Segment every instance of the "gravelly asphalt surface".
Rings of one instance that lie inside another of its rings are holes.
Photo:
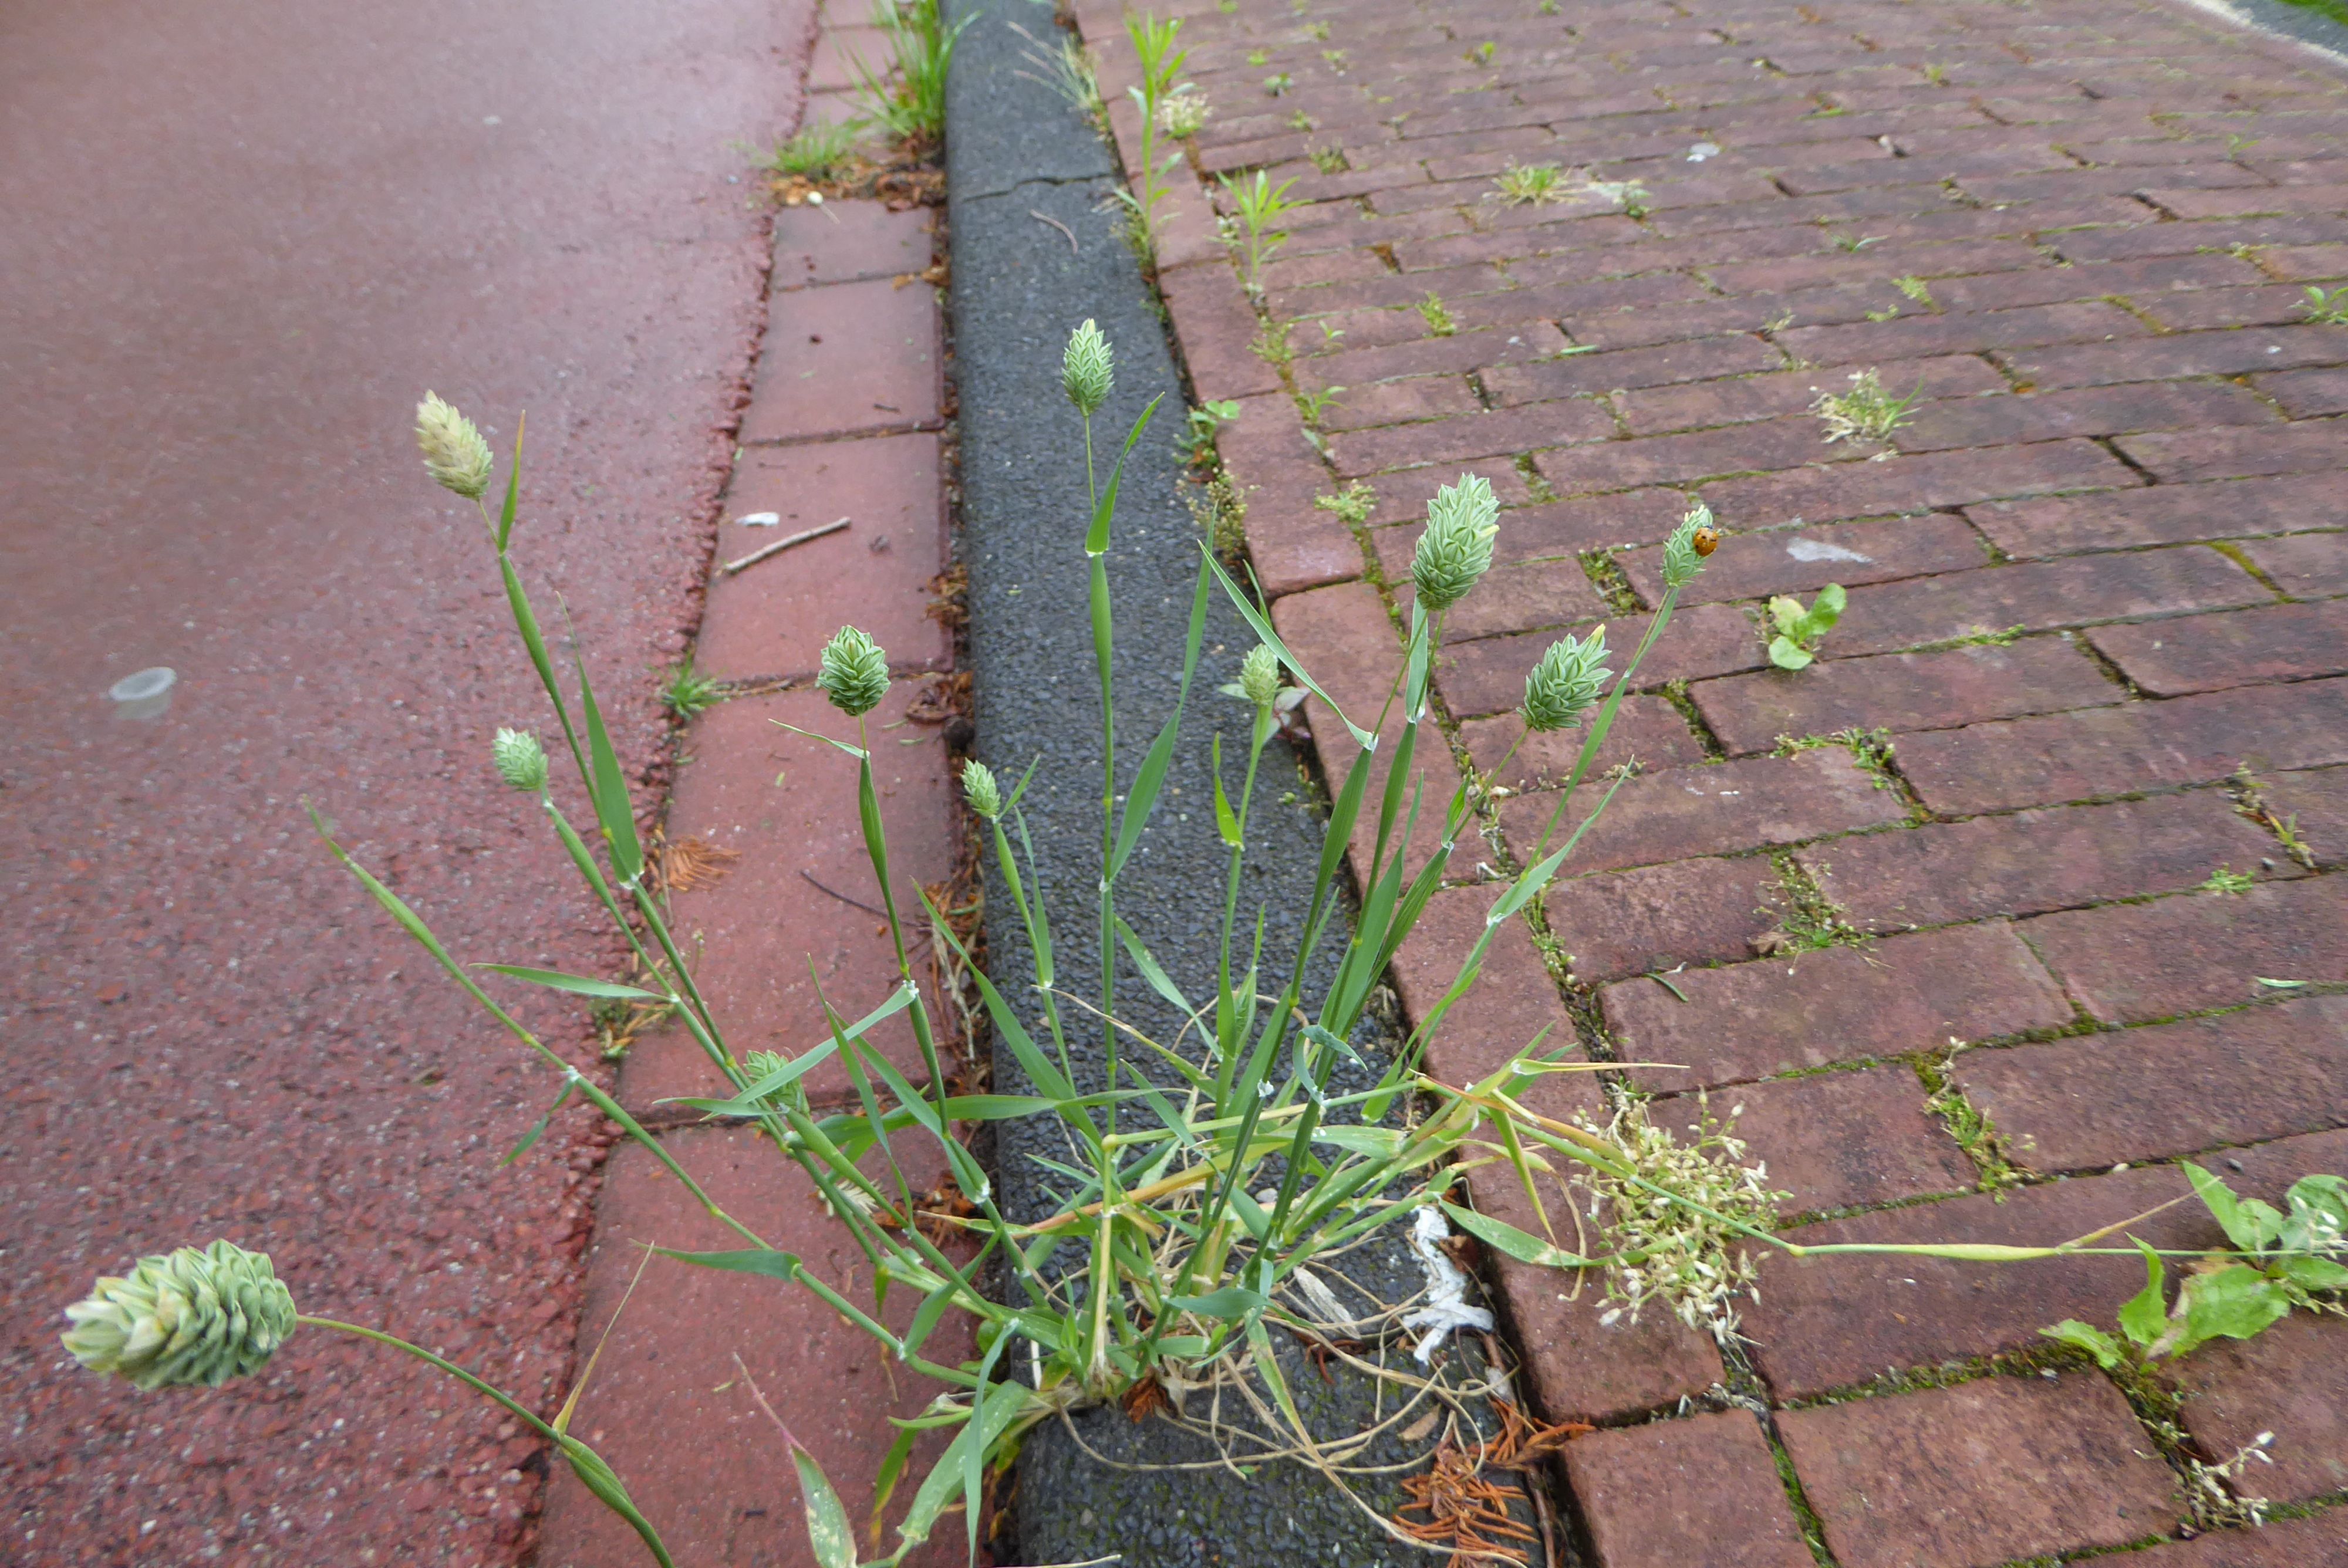
[[[521,548],[548,610],[559,589],[604,677],[632,764],[657,753],[654,673],[683,645],[731,415],[757,328],[763,226],[737,150],[788,124],[813,21],[803,0],[642,0],[355,7],[271,0],[224,10],[179,0],[0,9],[0,372],[12,410],[1,431],[0,884],[12,914],[0,1018],[9,1052],[0,1136],[1,1558],[10,1563],[509,1563],[524,1548],[540,1481],[489,1411],[429,1376],[306,1333],[252,1387],[143,1399],[72,1370],[54,1340],[61,1305],[139,1253],[221,1234],[272,1251],[307,1310],[395,1325],[538,1397],[560,1385],[572,1357],[579,1249],[597,1155],[573,1121],[511,1172],[494,1163],[551,1093],[327,863],[300,815],[305,794],[469,956],[592,968],[600,955],[526,811],[489,775],[491,726],[536,714],[474,523],[418,472],[407,423],[427,385],[480,414],[502,450],[527,406],[531,463]],[[108,684],[156,664],[180,676],[166,715],[116,717]],[[577,1010],[530,1001],[525,1014],[573,1047],[584,1037]]]

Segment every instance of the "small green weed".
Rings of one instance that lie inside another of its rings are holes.
[[[1249,178],[1235,179],[1226,173],[1218,179],[1232,210],[1225,223],[1227,240],[1240,254],[1243,283],[1251,294],[1262,292],[1261,269],[1289,238],[1280,220],[1298,205],[1286,199],[1294,179],[1272,185],[1266,172],[1258,169]]]
[[[2222,865],[2199,886],[2202,891],[2236,895],[2246,894],[2255,886],[2256,879],[2252,874],[2233,871],[2230,866]]]
[[[1953,1061],[1969,1045],[1952,1036],[1947,1053],[1937,1062],[1920,1063],[1919,1071],[1928,1091],[1926,1107],[1938,1117],[1977,1169],[1983,1190],[1994,1192],[2020,1185],[2024,1179],[2008,1156],[2003,1138],[1991,1117],[1965,1096],[1952,1075]]]
[[[1774,666],[1789,671],[1799,671],[1813,662],[1819,641],[1838,622],[1847,602],[1846,591],[1840,584],[1828,584],[1819,591],[1812,605],[1807,610],[1792,596],[1775,596],[1768,602],[1768,612],[1776,632],[1769,644],[1768,656]]]
[[[1307,156],[1317,170],[1323,175],[1334,175],[1346,170],[1349,167],[1344,148],[1333,147],[1309,149]]]
[[[1510,160],[1495,180],[1497,197],[1507,205],[1541,204],[1560,199],[1559,188],[1562,174],[1561,167],[1554,164],[1521,165]]]
[[[753,157],[757,166],[781,175],[801,178],[819,184],[829,182],[846,171],[851,162],[856,132],[854,126],[818,120],[804,125],[800,130],[768,151]]]
[[[1293,353],[1285,330],[1276,322],[1266,323],[1251,343],[1251,349],[1258,357],[1273,365],[1283,368],[1292,364]]]
[[[1177,449],[1183,452],[1189,462],[1198,463],[1213,456],[1217,436],[1221,426],[1238,419],[1241,406],[1235,401],[1209,401],[1189,411],[1185,428],[1176,438]]]
[[[1840,251],[1853,253],[1862,251],[1869,246],[1881,242],[1884,237],[1877,236],[1859,236],[1846,232],[1835,234],[1832,241]]]
[[[1276,97],[1284,95],[1293,87],[1292,76],[1285,72],[1279,72],[1265,77],[1262,84],[1263,89],[1267,96]]]
[[[1270,57],[1266,51],[1260,48],[1251,51],[1247,56],[1247,63],[1251,67],[1260,68],[1268,64]]]
[[[1867,321],[1879,323],[1897,319],[1901,313],[1897,306],[1889,306],[1883,308],[1869,311],[1865,313]]]
[[[681,720],[690,720],[724,699],[723,682],[695,671],[692,661],[688,658],[672,676],[661,692],[662,703]]]
[[[1296,403],[1306,425],[1316,426],[1320,424],[1327,409],[1338,400],[1338,395],[1346,390],[1344,386],[1334,385],[1318,389],[1300,389],[1295,395]]]
[[[1099,93],[1097,59],[1088,46],[1074,36],[1061,35],[1054,44],[1045,45],[1014,25],[1015,29],[1029,38],[1030,46],[1022,52],[1024,58],[1037,70],[1018,72],[1026,78],[1043,83],[1078,111],[1097,132],[1107,130],[1107,109]]]
[[[1317,121],[1305,111],[1299,109],[1291,114],[1285,123],[1292,128],[1301,133],[1309,133],[1317,128]]]
[[[1359,527],[1365,524],[1375,509],[1377,499],[1375,490],[1367,484],[1358,480],[1352,483],[1340,494],[1318,496],[1313,504],[1316,508],[1330,512],[1350,527]]]
[[[1306,37],[1316,42],[1327,42],[1331,38],[1332,31],[1331,24],[1326,21],[1316,21],[1305,25],[1304,31]]]
[[[949,28],[941,18],[938,0],[878,0],[873,19],[891,45],[891,65],[886,71],[874,71],[850,49],[848,58],[868,120],[901,141],[933,144],[942,136],[946,84],[955,46],[969,16]]]
[[[1125,24],[1140,73],[1140,81],[1128,89],[1141,115],[1140,169],[1138,190],[1120,185],[1113,192],[1126,208],[1128,240],[1145,266],[1155,262],[1159,205],[1170,193],[1166,176],[1183,163],[1179,149],[1160,158],[1158,138],[1162,128],[1169,128],[1178,118],[1169,112],[1179,100],[1194,99],[1178,117],[1185,123],[1194,118],[1202,126],[1205,114],[1204,103],[1179,77],[1187,59],[1187,50],[1179,46],[1180,18],[1159,22],[1153,17],[1128,14]]]
[[[1947,77],[1947,69],[1945,66],[1934,63],[1926,63],[1921,69],[1927,84],[1937,87],[1945,85]]]
[[[1762,323],[1762,331],[1766,333],[1773,333],[1785,331],[1793,324],[1797,318],[1794,311],[1787,309],[1779,312]]]
[[[2317,286],[2308,285],[2304,291],[2305,298],[2299,308],[2312,322],[2327,324],[2348,325],[2348,284],[2337,287],[2328,292]]]
[[[1439,337],[1454,335],[1457,330],[1456,322],[1437,292],[1430,291],[1416,306],[1433,335]]]
[[[2186,1270],[2173,1306],[2167,1301],[2164,1257],[2194,1255],[2161,1252],[2137,1240],[2147,1266],[2147,1285],[2117,1311],[2118,1336],[2072,1318],[2041,1330],[2045,1337],[2085,1351],[2108,1370],[2118,1371],[2184,1356],[2215,1337],[2250,1339],[2297,1307],[2342,1315],[2341,1293],[2348,1290],[2348,1268],[2339,1262],[2348,1247],[2348,1183],[2333,1173],[2304,1176],[2288,1190],[2284,1212],[2257,1199],[2240,1199],[2220,1178],[2187,1161],[2180,1168],[2236,1251],[2200,1258]]]
[[[1463,53],[1462,58],[1471,65],[1489,67],[1496,57],[1498,46],[1496,41],[1487,40],[1477,45]]]
[[[1908,422],[1914,405],[1921,400],[1921,384],[1905,398],[1894,398],[1883,386],[1878,370],[1871,368],[1850,374],[1851,389],[1838,394],[1822,393],[1810,409],[1827,425],[1826,443],[1850,440],[1883,441]]]
[[[1894,284],[1907,298],[1930,307],[1937,308],[1929,285],[1925,280],[1919,276],[1909,275],[1893,280]]]

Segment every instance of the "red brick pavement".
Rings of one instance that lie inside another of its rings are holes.
[[[1941,0],[1669,5],[1376,0],[1281,6],[1183,2],[1189,78],[1214,107],[1172,200],[1159,274],[1198,398],[1243,400],[1221,451],[1247,493],[1249,548],[1284,633],[1344,691],[1394,667],[1414,526],[1432,489],[1467,469],[1489,477],[1504,506],[1496,570],[1455,620],[1437,688],[1464,754],[1497,766],[1524,673],[1559,629],[1599,622],[1627,645],[1659,596],[1657,546],[1693,498],[1711,504],[1726,537],[1643,678],[1605,759],[1645,764],[1537,917],[1505,935],[1480,993],[1430,1050],[1437,1071],[1471,1072],[1561,1018],[1648,1091],[1734,1104],[1808,1238],[2055,1240],[2141,1213],[2185,1190],[2174,1160],[2201,1156],[2270,1195],[2306,1171],[2348,1168],[2348,903],[2329,874],[2348,854],[2348,328],[2309,320],[2302,287],[2348,278],[2348,84],[2321,57],[2153,0],[1985,6]],[[1980,1565],[2181,1538],[2180,1456],[2092,1368],[2039,1374],[2010,1358],[2064,1314],[2109,1319],[2134,1266],[2105,1259],[2020,1269],[1847,1258],[1774,1262],[1731,1357],[1667,1323],[1607,1326],[1554,1275],[1506,1265],[1499,1282],[1547,1412],[1617,1427],[1570,1448],[1563,1479],[1600,1562]],[[2348,1487],[2347,1326],[2315,1318],[2188,1364],[2185,1429],[2205,1460],[2272,1429],[2279,1464],[2256,1483],[2276,1501],[2337,1500]],[[1302,203],[1253,299],[1207,221],[1215,175],[1263,169]],[[2150,1550],[2148,1564],[2348,1562],[2341,1512]],[[1488,781],[1488,867],[1509,871],[1570,752],[1540,745]],[[1440,991],[1490,895],[1469,885],[1440,895],[1395,974],[1406,1009]],[[1868,367],[1920,405],[1888,443],[1826,443],[1810,403]],[[1848,586],[1849,613],[1803,673],[1766,667],[1762,600]],[[1138,153],[1118,4],[1082,0],[1128,165]],[[1565,169],[1569,200],[1504,206],[1493,181],[1509,162]],[[1759,942],[1797,910],[1840,921],[1846,938],[1818,951]],[[1312,502],[1358,478],[1377,498],[1358,529]],[[2212,1237],[2184,1207],[2136,1227],[2188,1246]],[[1997,1145],[1961,1145],[1952,1107],[1988,1116]],[[1523,1219],[1521,1196],[1476,1180],[1478,1202]],[[2252,879],[2245,893],[2204,887],[2221,866]],[[1640,185],[1627,204],[1574,177]],[[2259,977],[2316,982],[2279,1001]]]
[[[664,825],[672,843],[690,837],[737,855],[718,879],[673,895],[675,923],[699,945],[696,981],[726,1027],[732,1050],[804,1050],[821,1020],[817,986],[835,1000],[883,995],[898,978],[887,927],[870,914],[871,868],[857,828],[855,774],[831,748],[777,725],[841,734],[840,719],[812,685],[820,648],[843,622],[860,625],[886,648],[896,684],[872,717],[877,777],[897,876],[932,884],[953,873],[952,795],[937,677],[953,673],[955,639],[932,608],[949,559],[942,305],[924,274],[939,250],[931,210],[834,199],[778,214],[767,331],[726,498],[695,655],[697,669],[735,692],[688,728]],[[644,1243],[685,1249],[739,1245],[641,1150],[623,1149],[607,1173],[588,1266],[586,1334],[610,1330],[577,1420],[620,1472],[679,1561],[721,1568],[814,1564],[783,1438],[750,1397],[745,1372],[818,1459],[860,1522],[894,1429],[938,1393],[803,1290],[655,1261],[637,1280]],[[723,1091],[700,1050],[680,1028],[639,1040],[621,1071],[618,1093],[722,1204],[853,1296],[870,1284],[867,1268],[802,1176],[745,1129],[697,1126],[662,1101]],[[565,1481],[550,1488],[541,1562],[548,1568],[595,1568],[643,1560],[635,1536],[582,1490]],[[848,50],[884,62],[888,46],[872,28],[825,27],[809,67],[808,119],[847,118]],[[724,567],[777,539],[846,518],[850,526],[735,573]],[[910,1028],[900,1021],[874,1037],[911,1080],[926,1081]],[[820,1072],[809,1084],[819,1103],[853,1100],[844,1075]],[[942,1176],[934,1146],[907,1160],[916,1183]],[[960,1562],[957,1539],[913,1560]],[[896,1300],[885,1317],[908,1319],[913,1303]]]

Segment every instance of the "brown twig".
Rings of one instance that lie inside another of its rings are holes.
[[[1078,241],[1071,229],[1063,222],[1038,210],[1030,209],[1030,216],[1057,230],[1066,237],[1071,246],[1072,254],[1079,253]]]
[[[784,538],[725,565],[722,570],[728,575],[732,575],[791,548],[849,528],[851,518],[843,517],[833,522]]]

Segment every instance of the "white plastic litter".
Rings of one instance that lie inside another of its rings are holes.
[[[1789,542],[1786,548],[1787,555],[1795,560],[1812,563],[1828,561],[1871,564],[1871,558],[1845,547],[1811,539],[1800,538]]]
[[[778,527],[781,519],[779,513],[769,511],[747,514],[736,518],[735,521],[739,527]]]
[[[1489,1311],[1467,1304],[1463,1298],[1468,1278],[1437,1245],[1452,1233],[1440,1210],[1426,1205],[1416,1212],[1409,1245],[1420,1260],[1426,1275],[1428,1304],[1403,1318],[1404,1327],[1423,1331],[1414,1357],[1424,1367],[1453,1330],[1469,1328],[1488,1331],[1495,1326]]]
[[[1702,162],[1718,154],[1721,149],[1716,144],[1709,141],[1700,141],[1691,146],[1686,155],[1686,160],[1692,162]]]

